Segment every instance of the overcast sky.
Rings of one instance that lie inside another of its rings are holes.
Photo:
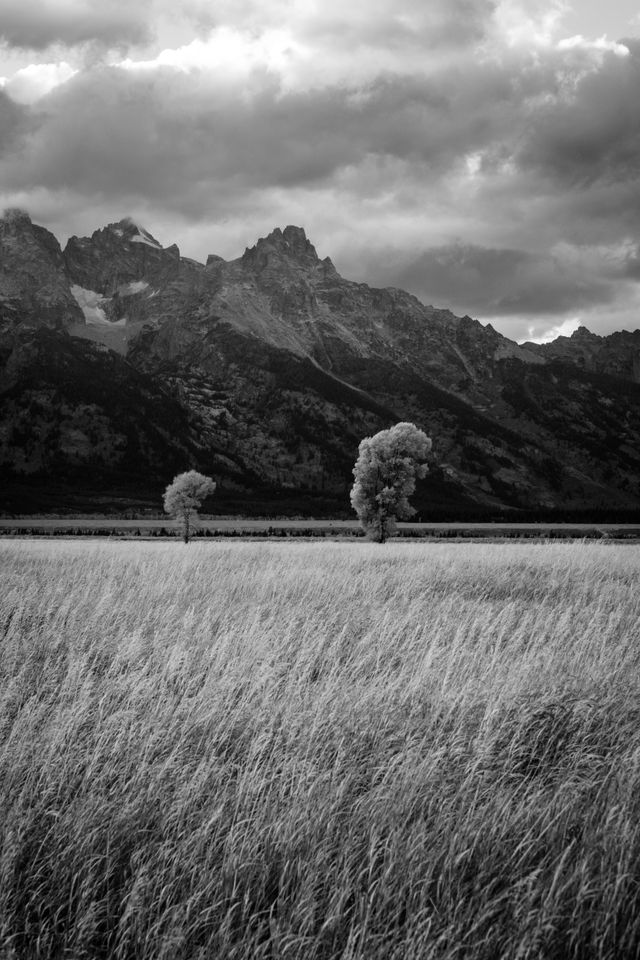
[[[512,339],[549,338],[584,324],[597,333],[640,327],[640,1],[613,0],[333,0],[0,0],[0,206],[21,206],[62,241],[130,215],[166,245],[176,241],[184,254],[204,261],[210,252],[232,259],[276,226],[298,224],[346,278],[409,289],[424,301],[488,321]]]

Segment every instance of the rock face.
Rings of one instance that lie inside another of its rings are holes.
[[[180,257],[178,248],[174,246],[166,250],[145,230],[127,218],[94,232],[90,238],[70,237],[64,252],[64,265],[71,282],[85,288],[94,289],[106,297],[113,297],[137,283],[163,285],[176,277],[180,270]]]
[[[529,344],[520,346],[474,320],[425,305],[402,290],[374,288],[342,279],[329,258],[321,259],[300,226],[277,229],[231,262],[211,254],[206,265],[181,257],[176,246],[164,249],[146,230],[126,219],[84,238],[72,237],[63,253],[50,233],[18,219],[5,225],[11,260],[3,265],[5,315],[12,315],[0,340],[1,458],[8,487],[29,484],[33,490],[51,474],[101,491],[126,481],[154,498],[177,469],[193,466],[217,478],[219,509],[347,514],[351,471],[360,438],[401,420],[412,420],[434,438],[434,467],[418,491],[417,504],[424,517],[505,508],[633,509],[640,506],[640,391],[616,338],[636,338],[640,333],[601,338],[583,334],[584,348]]]
[[[58,241],[49,231],[32,223],[28,215],[20,210],[9,210],[0,221],[0,330],[7,330],[19,325],[45,326],[56,329],[66,328],[74,323],[83,323],[83,315],[71,291],[65,271],[64,259]]]
[[[559,337],[552,342],[544,344],[524,344],[527,348],[544,358],[564,360],[576,365],[585,370],[607,374],[640,383],[640,329],[633,331],[620,331],[604,337],[592,333],[582,325],[569,337]]]

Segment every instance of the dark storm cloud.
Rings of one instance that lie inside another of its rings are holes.
[[[147,41],[151,35],[149,15],[150,4],[141,0],[98,0],[14,0],[3,0],[0,18],[0,39],[10,46],[40,50],[57,43],[69,46],[97,41],[108,46],[125,45]]]
[[[523,314],[556,314],[581,308],[588,304],[611,302],[615,297],[615,286],[602,277],[585,276],[585,271],[575,265],[565,264],[558,258],[537,255],[514,249],[493,249],[459,243],[425,251],[417,260],[387,276],[387,283],[408,289],[429,303],[448,303],[459,312],[488,316]]]
[[[336,173],[374,156],[398,158],[410,164],[409,174],[429,183],[445,173],[470,150],[489,149],[511,132],[522,97],[539,89],[539,79],[521,80],[516,89],[508,72],[496,64],[443,74],[434,79],[395,76],[376,79],[357,92],[340,86],[282,93],[277,78],[265,71],[256,73],[244,88],[209,80],[201,73],[186,73],[167,68],[142,70],[102,67],[77,75],[34,106],[32,115],[38,124],[27,145],[1,170],[6,183],[15,189],[37,186],[101,192],[106,197],[132,192],[174,209],[210,208],[216,201],[214,189],[236,192],[249,188],[287,187],[328,183]]]
[[[322,179],[343,164],[357,161],[367,137],[367,118],[372,108],[361,111],[350,108],[342,92],[330,91],[315,96],[293,94],[280,99],[274,86],[267,81],[251,99],[194,85],[189,77],[166,70],[134,74],[115,68],[101,68],[73,79],[34,109],[42,121],[26,147],[4,170],[4,177],[15,188],[37,185],[57,189],[66,188],[112,196],[133,193],[177,209],[197,191],[206,205],[205,186],[242,190],[252,186],[291,185]]]
[[[599,69],[588,72],[574,81],[563,94],[544,103],[530,116],[522,143],[517,153],[517,163],[525,169],[534,168],[564,183],[586,187],[601,179],[616,182],[634,180],[639,177],[640,127],[640,43],[627,41],[628,56],[606,54]]]
[[[19,137],[25,127],[26,111],[16,103],[0,88],[0,158],[4,154],[16,149],[19,145]]]
[[[147,74],[104,68],[70,81],[38,107],[42,121],[28,148],[4,174],[15,188],[32,184],[56,188],[66,187],[115,195],[127,190],[179,206],[184,195],[190,195],[195,184],[228,184],[242,190],[249,186],[289,186],[328,178],[338,167],[357,162],[367,151],[411,151],[434,158],[443,146],[433,138],[419,135],[427,114],[441,109],[426,97],[404,96],[386,85],[361,104],[352,105],[344,91],[331,90],[280,97],[276,84],[267,80],[252,98],[238,98],[232,92],[194,86],[190,78],[167,70]]]
[[[628,254],[625,258],[620,271],[622,277],[636,281],[640,281],[640,250],[637,246],[635,250]]]
[[[416,43],[423,50],[438,47],[455,47],[468,46],[485,37],[499,0],[415,0],[349,0],[325,0],[321,3],[300,3],[289,0],[219,0],[214,4],[201,3],[200,12],[201,21],[211,27],[221,24],[232,25],[244,29],[255,30],[286,25],[299,39],[312,41],[314,46],[345,47],[353,52],[368,47],[374,49],[399,49],[404,53]]]
[[[403,0],[395,4],[390,14],[388,0],[362,0],[351,4],[347,12],[343,2],[328,2],[308,20],[301,35],[309,34],[350,48],[366,46],[401,49],[405,51],[417,42],[422,48],[461,47],[476,43],[485,36],[497,4],[496,0],[451,0],[447,3],[426,3],[422,0]]]
[[[375,158],[394,158],[403,161],[402,179],[387,183],[386,191],[406,196],[411,182],[439,187],[439,181],[457,171],[469,153],[479,153],[480,173],[499,178],[501,165],[514,160],[524,174],[539,162],[534,158],[545,150],[545,123],[538,123],[539,104],[556,97],[561,88],[556,58],[522,53],[501,57],[456,59],[428,74],[384,73],[355,85],[346,83],[298,88],[293,84],[283,87],[279,74],[256,66],[237,81],[203,69],[101,67],[79,73],[33,107],[37,128],[1,169],[4,182],[15,191],[35,186],[53,190],[66,189],[107,198],[134,195],[189,215],[215,211],[221,192],[227,198],[250,189],[312,187],[330,187],[338,176]],[[385,0],[368,4],[355,3],[342,18],[336,2],[319,8],[310,23],[329,34],[342,24],[342,44],[359,28],[362,43],[383,43],[382,26],[389,45],[444,29],[463,43],[484,32],[495,4],[485,0],[462,0],[440,7],[407,2],[398,5],[399,14],[388,18],[371,15],[390,6]],[[366,176],[350,180],[351,194],[366,196],[371,183]],[[530,127],[535,132],[526,154],[518,147]]]

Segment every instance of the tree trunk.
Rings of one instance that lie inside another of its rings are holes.
[[[190,518],[188,513],[185,513],[183,519],[184,544],[188,544],[189,540],[190,528]]]

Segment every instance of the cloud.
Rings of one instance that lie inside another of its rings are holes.
[[[629,253],[625,259],[621,274],[623,277],[637,281],[640,281],[640,251],[637,246],[634,251]]]
[[[328,71],[333,77],[340,64],[345,68],[378,53],[378,69],[394,68],[404,58],[418,62],[424,52],[465,46],[483,39],[496,6],[495,0],[454,0],[425,4],[418,0],[353,0],[348,6],[339,0],[326,0],[322,3],[293,3],[289,0],[219,0],[215,5],[203,0],[140,0],[136,3],[125,0],[53,0],[3,0],[0,39],[10,47],[39,50],[58,44],[68,47],[92,43],[108,48],[145,47],[157,36],[169,39],[181,34],[180,27],[187,23],[196,28],[202,42],[210,31],[222,29],[247,33],[255,37],[269,32],[288,31],[300,42],[326,58]]]
[[[516,155],[518,164],[525,169],[537,169],[545,175],[563,183],[581,186],[593,184],[600,180],[635,180],[638,171],[637,158],[640,145],[640,43],[627,42],[620,48],[628,52],[623,55],[615,51],[596,47],[589,51],[582,47],[571,47],[567,52],[571,54],[577,52],[595,54],[599,60],[595,69],[585,64],[582,70],[574,63],[572,76],[568,78],[557,96],[550,98],[531,114],[521,145]]]
[[[6,183],[15,189],[29,185],[103,192],[114,197],[130,191],[178,210],[189,206],[196,190],[201,192],[195,206],[211,209],[217,200],[205,192],[222,186],[235,192],[250,188],[322,183],[371,157],[394,158],[411,163],[412,171],[431,181],[450,168],[460,154],[486,146],[507,127],[511,114],[508,83],[498,70],[482,78],[485,87],[471,75],[454,87],[444,78],[432,83],[413,77],[380,78],[361,91],[331,87],[313,91],[283,92],[276,74],[261,66],[248,66],[244,83],[239,85],[228,74],[223,61],[221,69],[184,71],[168,66],[147,70],[100,67],[75,76],[37,104],[37,126],[28,142],[1,171]],[[483,94],[491,99],[481,113]]]
[[[221,28],[205,42],[197,41],[148,61],[129,60],[80,72],[37,103],[37,126],[28,142],[1,171],[6,184],[14,190],[34,186],[102,194],[105,198],[135,195],[182,213],[210,214],[219,208],[221,195],[236,196],[249,189],[345,186],[363,198],[374,190],[392,194],[400,204],[412,205],[409,191],[422,192],[426,186],[442,191],[444,180],[458,179],[457,192],[465,192],[470,173],[476,187],[505,176],[503,168],[520,133],[523,109],[549,89],[550,67],[533,68],[531,61],[455,61],[430,74],[382,73],[358,84],[293,82],[300,66],[298,49],[283,34],[272,33],[252,38]],[[382,169],[390,178],[384,183],[375,174]]]
[[[72,46],[97,40],[109,47],[144,42],[151,38],[150,15],[151,3],[143,0],[131,4],[128,0],[102,0],[98,3],[93,0],[31,0],[27,3],[22,0],[3,0],[0,22],[0,37],[8,46],[42,50],[54,44]]]
[[[20,148],[21,135],[24,130],[26,118],[23,109],[11,98],[7,95],[0,84],[0,165],[3,155]]]
[[[32,64],[18,70],[10,77],[0,78],[0,84],[14,102],[23,104],[34,103],[52,90],[72,77],[77,71],[64,61],[58,63]]]
[[[396,50],[404,54],[415,45],[430,49],[443,46],[452,47],[468,46],[486,37],[498,0],[434,0],[427,5],[421,0],[353,0],[348,5],[341,0],[325,0],[321,3],[294,3],[286,0],[218,0],[209,21],[211,27],[222,24],[255,33],[284,26],[302,42],[322,48],[346,48],[353,53],[365,49]]]
[[[478,317],[525,314],[556,314],[596,303],[607,303],[615,298],[614,286],[601,274],[586,274],[580,262],[571,262],[567,257],[532,254],[522,250],[485,248],[467,244],[458,243],[444,247],[430,249],[390,278],[392,285],[406,288],[430,303],[447,303],[460,313],[472,313]]]
[[[306,52],[293,38],[287,30],[269,30],[256,36],[223,26],[211,32],[205,40],[198,38],[176,48],[166,48],[149,60],[129,58],[112,64],[130,72],[135,83],[135,75],[170,68],[183,73],[204,72],[210,81],[227,86],[248,82],[256,71],[265,71],[279,77],[282,84],[290,62],[294,57],[305,58]]]
[[[574,36],[560,40],[557,44],[557,49],[562,51],[579,49],[581,50],[611,52],[618,56],[627,57],[631,51],[626,44],[616,41],[610,41],[605,36],[592,40],[587,39],[581,35]]]
[[[536,335],[536,328],[533,326],[529,328],[529,333],[528,340],[533,342],[542,343],[547,343],[552,341],[559,337],[569,337],[581,327],[581,321],[580,317],[572,317],[559,324],[547,328],[544,333]]]
[[[500,0],[495,7],[494,19],[497,35],[510,47],[548,47],[552,45],[568,5],[564,0]]]
[[[356,0],[347,6],[333,0],[318,5],[273,3],[260,6],[260,18],[250,5],[229,12],[228,21],[216,22],[212,15],[207,34],[182,45],[167,47],[148,59],[133,57],[119,63],[131,71],[167,66],[183,70],[199,69],[220,74],[222,65],[235,77],[245,77],[251,67],[260,66],[277,74],[282,90],[296,91],[339,86],[360,86],[385,75],[402,76],[432,76],[450,57],[453,52],[467,49],[484,38],[495,4],[490,0],[450,0],[450,4],[433,3],[426,6],[413,0],[400,0],[393,6],[386,0]],[[226,9],[215,6],[219,16]]]

